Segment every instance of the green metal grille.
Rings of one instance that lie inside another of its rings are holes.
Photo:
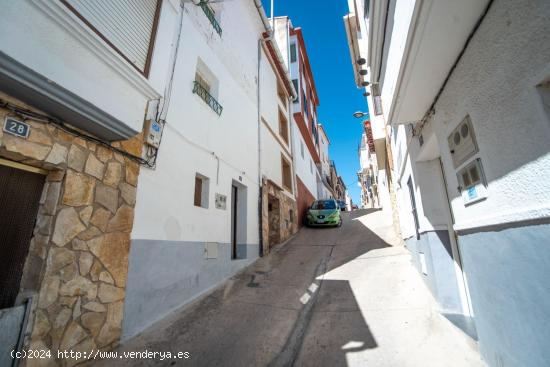
[[[223,108],[213,96],[197,81],[194,81],[193,92],[194,93],[196,94],[208,104],[212,110],[218,114],[218,116],[220,116],[223,110]]]
[[[206,16],[209,20],[216,32],[221,36],[222,34],[222,29],[220,25],[215,17],[215,14],[206,1],[201,1],[199,4]]]

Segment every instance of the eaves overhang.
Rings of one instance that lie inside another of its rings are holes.
[[[51,116],[100,138],[108,141],[125,140],[134,136],[139,133],[123,122],[58,84],[24,65],[0,51],[0,87],[1,91],[45,112]]]
[[[355,83],[358,88],[362,86],[363,77],[359,73],[360,68],[361,70],[361,65],[359,65],[358,60],[361,58],[357,34],[356,21],[356,14],[351,13],[344,16],[343,19],[346,32],[348,46],[350,54],[351,61],[353,69]]]
[[[422,119],[428,112],[451,70],[465,46],[469,36],[485,10],[489,0],[416,0],[415,8],[411,22],[401,64],[391,107],[388,116],[388,121],[394,124],[400,124],[416,122]]]

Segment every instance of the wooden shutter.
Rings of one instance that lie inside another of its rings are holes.
[[[147,75],[150,55],[152,47],[153,34],[155,30],[160,6],[160,2],[156,0],[62,0],[66,5],[101,37],[114,48],[140,71]]]
[[[202,179],[199,177],[195,177],[195,182],[194,201],[194,205],[200,207],[202,206]]]

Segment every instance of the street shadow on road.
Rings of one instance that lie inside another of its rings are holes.
[[[356,359],[354,355],[378,347],[375,337],[371,331],[357,300],[350,282],[356,275],[354,270],[359,266],[367,266],[365,262],[359,263],[355,260],[363,258],[371,251],[386,248],[391,246],[365,225],[368,221],[364,216],[378,212],[380,209],[365,209],[343,213],[344,222],[341,228],[330,229],[304,228],[289,246],[300,245],[305,242],[313,246],[332,246],[330,255],[323,271],[317,278],[320,285],[302,343],[292,364],[299,366],[349,366],[350,362]]]
[[[373,250],[389,246],[357,218],[375,212],[367,209],[344,214],[344,223],[341,228],[327,229],[316,229],[304,228],[287,244],[274,249],[269,255],[259,260],[192,305],[180,309],[118,348],[118,351],[185,351],[190,353],[190,358],[185,360],[129,360],[117,361],[118,366],[170,366],[174,365],[219,366],[346,366],[362,352],[377,347],[375,336],[371,333],[352,286],[353,271],[340,279],[336,272],[348,269],[349,265],[358,266],[356,259]],[[110,366],[109,360],[98,365]]]

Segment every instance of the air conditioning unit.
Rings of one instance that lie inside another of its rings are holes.
[[[469,116],[466,116],[462,122],[454,129],[448,137],[448,144],[453,163],[455,169],[465,162],[479,151],[476,141],[472,123]]]

